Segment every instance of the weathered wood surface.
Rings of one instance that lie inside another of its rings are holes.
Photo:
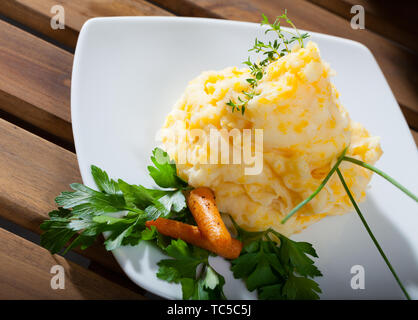
[[[52,255],[45,249],[37,245],[0,228],[0,299],[17,299],[21,300],[26,299],[144,299],[144,297],[106,279],[89,270],[83,268],[78,265],[68,261],[64,258],[58,255]],[[51,280],[54,274],[51,274],[51,268],[55,265],[63,266],[65,275],[64,289],[51,289]]]
[[[10,18],[71,48],[75,47],[79,32],[83,24],[90,18],[101,16],[163,16],[170,15],[170,13],[144,0],[2,0],[0,4],[0,13]],[[50,11],[55,5],[59,5],[64,8],[65,18],[65,29],[53,30],[50,25],[51,18],[56,14]]]
[[[47,218],[47,214],[56,207],[54,199],[62,190],[69,190],[69,184],[73,182],[81,182],[78,166],[75,154],[26,131],[0,118],[0,216],[27,229],[37,233],[41,233],[39,226],[43,220]],[[107,252],[100,243],[88,249],[77,251],[88,258],[101,264],[106,267],[120,273],[120,268],[110,252]]]
[[[418,23],[416,19],[411,19],[411,13],[416,11],[417,1],[406,0],[396,1],[368,0],[336,0],[332,1],[326,0],[308,0],[311,2],[349,20],[353,17],[350,9],[355,5],[360,5],[364,8],[365,14],[365,27],[369,29],[409,48],[417,53],[418,51],[418,42],[413,39],[418,39]]]
[[[70,121],[70,90],[73,55],[6,22],[0,20],[0,109],[66,141],[72,143],[73,139]]]

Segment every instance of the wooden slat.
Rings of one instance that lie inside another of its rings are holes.
[[[33,125],[61,139],[69,144],[73,144],[73,139],[70,121],[70,96],[71,74],[73,55],[55,46],[3,21],[0,21],[0,84],[0,109]],[[72,1],[26,0],[11,1],[3,0],[0,4],[0,13],[37,30],[67,45],[75,46],[79,30],[85,21],[92,17],[114,15],[169,15],[168,12],[144,1],[125,0],[121,1],[102,1],[93,0],[89,1],[79,0]],[[51,7],[57,4],[62,4],[65,10],[66,29],[62,30],[54,30],[50,27]]]
[[[39,226],[42,221],[47,218],[47,213],[55,208],[54,199],[60,191],[69,190],[69,184],[73,182],[80,182],[81,180],[75,154],[42,139],[1,119],[0,121],[0,216],[36,233],[41,233]],[[121,273],[120,268],[111,253],[107,252],[100,243],[86,250],[79,250],[78,252],[90,259],[99,263],[108,268]]]
[[[57,47],[3,21],[0,22],[0,109],[5,111],[68,142],[73,143],[72,132],[70,122],[70,84],[73,55]]]
[[[418,50],[418,42],[413,40],[418,38],[418,24],[417,20],[412,18],[416,8],[416,1],[393,1],[371,0],[336,0],[332,1],[326,0],[308,0],[330,11],[343,17],[350,21],[353,15],[349,12],[353,5],[361,5],[365,10],[365,27],[370,30],[374,31],[417,52]]]
[[[155,3],[179,15],[183,15],[189,12],[188,6],[199,7],[201,13],[206,12],[210,15],[229,19],[259,22],[261,18],[261,13],[265,13],[269,18],[274,20],[275,16],[283,12],[286,7],[289,15],[299,28],[338,36],[358,41],[366,45],[373,53],[388,81],[399,103],[410,126],[418,130],[418,75],[416,71],[417,55],[389,40],[367,29],[363,30],[355,30],[351,29],[349,21],[305,0],[282,0],[278,1],[264,0],[233,0],[229,1],[219,0],[179,0],[175,1],[165,0],[151,0]]]
[[[418,148],[418,131],[412,130],[411,131],[411,132],[417,146]]]
[[[25,25],[52,38],[69,47],[75,47],[79,31],[86,20],[93,17],[102,16],[161,16],[170,15],[170,13],[162,9],[143,0],[42,0],[2,0],[0,4],[0,13],[7,17]],[[65,11],[65,29],[61,29],[55,30],[50,27],[50,22],[51,18],[54,14],[50,12],[53,5],[62,5]]]
[[[143,299],[144,297],[112,282],[78,265],[68,261],[59,255],[52,255],[46,250],[28,241],[0,228],[0,299],[84,299]],[[53,290],[51,287],[51,278],[54,276],[50,272],[53,265],[61,265],[65,271],[65,289],[59,289]]]

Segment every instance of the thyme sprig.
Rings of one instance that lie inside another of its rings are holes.
[[[275,32],[282,41],[285,47],[281,52],[283,55],[290,52],[289,45],[298,40],[299,45],[303,48],[304,47],[303,40],[311,36],[307,33],[300,34],[298,30],[292,21],[288,18],[287,13],[287,9],[286,9],[283,15],[277,17],[275,21],[271,24],[266,16],[263,13],[263,21],[260,23],[263,25],[268,25],[270,28],[266,30],[265,35],[269,32]],[[282,20],[292,27],[294,31],[292,31],[281,29],[281,24]],[[286,33],[291,36],[290,38],[284,35]]]
[[[229,100],[226,104],[232,108],[232,112],[239,111],[244,115],[245,111],[250,100],[259,94],[256,89],[260,81],[264,76],[266,67],[271,63],[282,57],[287,53],[290,53],[289,45],[297,41],[302,48],[303,46],[303,40],[309,37],[308,33],[300,34],[293,22],[287,17],[287,11],[286,9],[283,15],[278,16],[274,22],[270,23],[268,19],[264,14],[262,15],[263,19],[260,25],[266,25],[270,27],[264,33],[272,32],[276,33],[278,38],[273,41],[265,42],[261,41],[256,37],[253,47],[248,50],[251,52],[262,53],[265,58],[258,62],[252,62],[248,56],[248,60],[243,62],[243,63],[249,67],[251,78],[245,79],[250,85],[250,89],[242,91],[243,96],[238,96],[237,101]],[[290,31],[282,29],[282,22],[286,23],[292,27],[294,31]]]

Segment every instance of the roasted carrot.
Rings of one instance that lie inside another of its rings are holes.
[[[203,236],[198,227],[188,224],[187,224],[174,220],[162,218],[159,218],[155,220],[151,220],[146,222],[147,227],[155,226],[161,234],[177,239],[181,239],[186,242],[208,250],[228,259],[234,259],[238,257],[242,249],[242,242],[236,239],[232,238],[230,243],[228,246],[218,247],[213,245],[207,238]]]
[[[198,228],[198,227],[188,224],[183,223],[179,221],[168,219],[163,218],[159,218],[155,220],[146,221],[145,225],[149,228],[152,226],[156,227],[158,232],[164,235],[169,236],[176,239],[181,239],[188,243],[201,247],[203,247],[205,240],[202,236]]]
[[[225,258],[230,259],[234,259],[238,258],[242,250],[243,245],[242,242],[234,238],[231,238],[231,242],[229,246],[221,248],[217,248],[207,249]]]
[[[229,246],[232,238],[223,221],[218,210],[212,190],[206,187],[200,187],[191,191],[187,196],[187,200],[188,206],[203,236],[207,238],[212,245],[218,248]]]

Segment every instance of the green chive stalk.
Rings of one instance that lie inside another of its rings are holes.
[[[397,282],[399,286],[408,300],[412,300],[411,299],[408,293],[404,287],[398,276],[395,271],[388,259],[371,230],[360,210],[351,193],[346,183],[340,170],[337,167],[336,171],[346,192],[356,211],[368,233],[378,250],[387,265]]]
[[[372,171],[384,178],[391,183],[417,202],[418,202],[418,197],[394,179],[379,169],[375,167],[360,160],[346,156],[344,156],[342,160],[347,161],[356,164]]]
[[[290,212],[281,222],[282,225],[300,209],[315,197],[322,189],[326,184],[333,174],[337,169],[344,157],[348,147],[346,147],[331,170],[330,170],[328,174],[316,190],[307,198],[290,211]]]

